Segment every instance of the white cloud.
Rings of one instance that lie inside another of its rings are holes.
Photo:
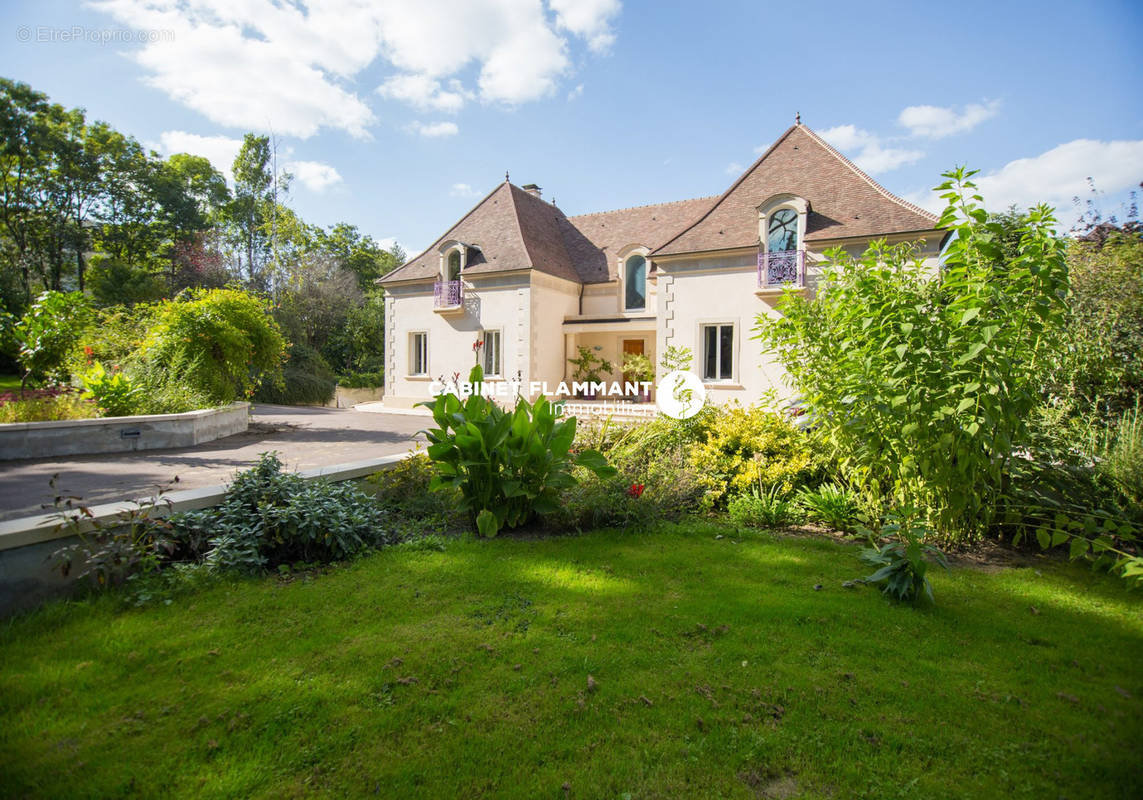
[[[836,148],[845,153],[863,170],[872,174],[884,173],[920,160],[925,154],[921,150],[891,147],[885,145],[881,137],[850,124],[833,127],[820,132],[820,136]]]
[[[1042,202],[1055,207],[1063,228],[1068,228],[1078,215],[1071,202],[1075,196],[1085,201],[1090,194],[1087,181],[1090,176],[1100,194],[1111,195],[1121,194],[1135,187],[1143,173],[1143,140],[1105,142],[1086,139],[1078,139],[1057,146],[1037,156],[1013,160],[997,170],[978,175],[974,179],[988,209],[1000,212],[1013,204],[1025,209]],[[932,190],[905,195],[912,202],[934,211],[944,210],[944,202]]]
[[[471,94],[466,92],[458,81],[450,81],[448,90],[443,88],[441,82],[425,75],[404,74],[391,77],[377,89],[378,93],[387,98],[403,101],[422,111],[433,111],[456,112],[460,110]]]
[[[1104,142],[1086,139],[1078,139],[1055,147],[1036,157],[1015,160],[996,171],[977,177],[976,181],[989,209],[1001,210],[1015,203],[1024,208],[1042,201],[1061,209],[1071,207],[1072,198],[1078,196],[1083,200],[1089,193],[1087,178],[1091,178],[1098,191],[1109,194],[1120,193],[1137,185],[1143,173],[1143,140]]]
[[[228,180],[233,180],[232,169],[233,163],[242,145],[242,139],[219,136],[204,136],[175,130],[161,132],[159,143],[151,147],[166,156],[178,153],[187,153],[207,158],[215,168],[224,174]]]
[[[952,107],[941,107],[929,105],[911,106],[902,110],[898,118],[898,123],[907,129],[912,136],[934,139],[941,139],[956,133],[967,132],[998,113],[999,101],[989,101],[983,104],[972,104],[965,106],[963,111],[959,113]]]
[[[316,193],[321,193],[330,186],[342,182],[343,178],[333,166],[324,163],[311,161],[294,161],[286,164],[285,169],[290,173],[302,184],[308,189]]]
[[[95,0],[92,5],[132,28],[170,31],[173,35],[145,44],[131,54],[149,73],[146,82],[217,123],[252,130],[274,129],[280,133],[307,138],[322,128],[341,129],[362,138],[374,120],[371,110],[341,83],[369,64],[378,50],[378,36],[367,7],[344,3],[316,6],[308,10],[264,0],[230,3],[219,0],[189,0],[176,4],[153,0]]]
[[[744,168],[739,162],[730,162],[724,170],[727,175],[737,176],[741,174]]]
[[[421,0],[414,5],[402,0],[292,0],[89,0],[92,6],[132,29],[168,31],[172,33],[128,52],[147,71],[146,83],[219,124],[249,130],[275,130],[281,134],[306,138],[323,129],[343,130],[356,137],[367,137],[376,116],[354,90],[352,81],[379,58],[398,70],[379,87],[380,94],[426,110],[454,112],[473,96],[486,103],[519,104],[549,95],[571,68],[570,47],[578,40],[596,53],[607,49],[614,40],[611,24],[621,8],[618,0],[499,0]],[[466,88],[456,80],[475,66],[475,84]]]
[[[558,26],[586,40],[590,49],[595,52],[606,52],[615,41],[615,35],[611,28],[612,19],[617,16],[621,8],[620,0],[550,0],[550,6],[556,13]]]
[[[567,94],[567,100],[570,101],[574,100],[578,98],[583,95],[584,89],[584,84],[579,84],[572,90]]]
[[[406,127],[408,131],[424,137],[433,138],[449,137],[459,134],[459,128],[456,123],[446,121],[431,123],[415,122]]]
[[[454,183],[450,189],[449,194],[454,197],[471,198],[481,197],[481,193],[470,185],[466,183]]]

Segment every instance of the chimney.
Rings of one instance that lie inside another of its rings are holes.
[[[533,183],[532,183],[521,186],[521,188],[526,192],[537,198],[541,198],[541,187]]]

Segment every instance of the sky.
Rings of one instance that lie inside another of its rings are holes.
[[[160,153],[190,152],[207,156],[225,173],[245,132],[274,133],[281,163],[296,177],[289,202],[309,223],[348,222],[385,243],[396,241],[412,254],[429,245],[509,173],[515,184],[536,183],[567,215],[719,194],[794,122],[795,114],[892,192],[929,208],[940,208],[931,191],[941,172],[960,164],[980,170],[979,182],[989,208],[1050,202],[1067,228],[1077,215],[1071,198],[1089,199],[1092,178],[1102,213],[1123,215],[1143,168],[1143,2],[839,2],[568,0],[178,0],[6,0],[0,8],[0,75],[29,84],[67,107],[79,106]]]

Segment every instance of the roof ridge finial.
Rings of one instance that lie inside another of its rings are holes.
[[[509,171],[507,170],[506,169],[505,176],[505,183],[509,183],[510,181],[509,175]]]
[[[801,122],[800,111],[796,113],[795,124],[800,126]]]

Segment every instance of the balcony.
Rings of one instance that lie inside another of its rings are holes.
[[[800,288],[805,287],[804,250],[791,250],[775,252],[768,252],[760,250],[758,254],[758,284],[759,290],[779,291],[788,286]]]
[[[434,310],[442,312],[455,311],[463,308],[463,284],[461,280],[449,281],[437,280],[434,286]]]

